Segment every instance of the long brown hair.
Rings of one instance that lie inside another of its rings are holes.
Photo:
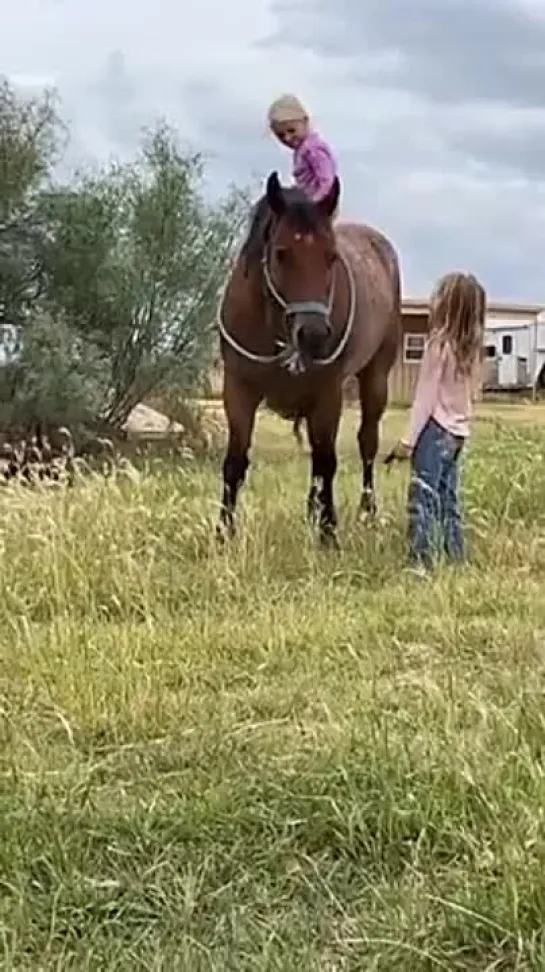
[[[457,272],[452,272],[442,277],[437,283],[431,296],[429,320],[430,328],[430,340],[438,342],[442,348],[448,343],[454,355],[457,373],[467,376],[471,374],[482,350],[486,308],[486,292],[474,275]]]

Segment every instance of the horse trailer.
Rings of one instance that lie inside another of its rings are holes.
[[[532,394],[540,390],[545,390],[545,312],[540,305],[489,301],[485,325],[484,352],[483,365],[476,390],[477,398],[487,393],[515,392]],[[427,300],[405,298],[402,307],[402,325],[403,335],[398,358],[390,376],[390,400],[407,403],[413,400],[420,364],[428,331],[429,304]]]
[[[528,391],[534,392],[545,388],[545,312],[540,312],[529,319],[524,319],[523,315],[511,318],[489,314],[485,327],[483,390],[491,392]]]

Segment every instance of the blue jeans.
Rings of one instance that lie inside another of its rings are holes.
[[[430,568],[439,556],[441,533],[443,549],[448,561],[459,562],[464,559],[464,545],[459,488],[459,462],[464,439],[453,436],[431,418],[424,428],[416,445],[412,459],[412,473],[409,491],[409,540],[410,558],[413,564]]]

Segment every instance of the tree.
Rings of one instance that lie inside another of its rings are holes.
[[[132,164],[112,167],[97,177],[83,178],[76,187],[62,187],[44,197],[40,211],[51,231],[45,261],[48,283],[48,302],[53,317],[61,316],[77,334],[81,347],[93,347],[95,358],[108,368],[108,379],[100,411],[109,422],[120,426],[136,403],[152,392],[176,383],[189,392],[209,363],[215,334],[210,326],[220,289],[248,208],[245,194],[233,190],[215,206],[206,203],[200,190],[204,164],[200,156],[181,151],[174,133],[163,123],[146,135],[139,155]]]
[[[81,177],[66,185],[55,185],[51,174],[62,143],[63,129],[51,91],[31,100],[18,96],[6,81],[0,84],[0,341],[4,359],[0,396],[3,415],[53,417],[66,420],[75,415],[92,415],[120,426],[135,403],[152,393],[177,387],[183,392],[192,389],[206,371],[214,343],[213,319],[218,293],[248,208],[245,194],[232,190],[215,205],[207,204],[202,194],[203,159],[181,149],[173,131],[162,123],[146,135],[137,158],[131,164],[112,166],[97,176]]]
[[[25,330],[25,338],[17,361],[8,366],[6,376],[16,380],[3,382],[1,398],[4,404],[3,413],[4,422],[9,426],[14,424],[29,427],[41,422],[51,425],[67,425],[71,427],[91,422],[98,413],[107,389],[108,372],[99,349],[90,342],[85,342],[61,317],[53,318],[42,312]]]
[[[55,96],[47,90],[40,97],[28,99],[18,97],[8,81],[0,81],[0,341],[8,357],[16,354],[21,344],[21,333],[27,322],[43,291],[44,281],[42,256],[46,228],[39,216],[39,201],[41,192],[46,184],[61,141],[62,128],[57,114]]]

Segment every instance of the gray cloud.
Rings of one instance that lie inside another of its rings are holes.
[[[333,6],[326,0],[276,0],[275,7],[279,20],[279,28],[262,42],[271,51],[287,44],[306,45],[311,37],[313,49],[319,51],[326,61],[343,57],[347,76],[366,98],[378,90],[414,95],[427,108],[426,131],[440,133],[446,145],[458,154],[526,173],[531,178],[541,178],[541,162],[545,146],[545,6],[541,2],[528,6],[514,0],[411,0],[410,6],[403,0],[338,0]]]
[[[376,81],[380,76],[385,84],[422,95],[434,101],[455,104],[467,99],[504,100],[511,104],[539,107],[543,105],[543,83],[545,79],[545,18],[540,7],[527,8],[515,0],[408,0],[337,0],[333,5],[327,0],[277,0],[274,6],[282,26],[264,43],[288,42],[302,45],[309,42],[326,57],[339,55],[354,60],[356,74],[362,81],[370,76],[365,63],[369,54],[379,69],[370,67]]]
[[[343,83],[358,131],[371,130],[374,137],[361,152],[359,169],[362,197],[371,185],[373,194],[366,207],[371,219],[384,226],[400,244],[408,281],[427,281],[450,266],[474,266],[495,293],[507,296],[539,295],[544,230],[545,84],[545,6],[541,0],[526,6],[513,0],[411,0],[410,5],[402,0],[337,0],[333,6],[325,0],[276,0],[277,27],[261,44],[270,52],[310,47],[321,56],[324,67],[343,64]],[[354,183],[349,154],[343,159],[345,178]],[[335,127],[333,110],[328,118]]]
[[[344,215],[373,223],[389,234],[401,252],[406,292],[424,293],[439,274],[454,267],[469,267],[479,273],[495,297],[540,300],[545,229],[545,0],[334,0],[241,0],[227,9],[223,0],[202,0],[190,6],[169,0],[97,0],[92,4],[76,4],[69,0],[20,0],[4,12],[0,46],[0,63],[25,89],[50,80],[58,85],[74,136],[66,164],[133,153],[143,127],[162,114],[179,129],[181,138],[208,155],[208,190],[215,195],[231,181],[261,183],[273,167],[289,178],[290,157],[265,130],[267,102],[282,90],[295,90],[308,102],[318,127],[333,142],[342,168]]]

